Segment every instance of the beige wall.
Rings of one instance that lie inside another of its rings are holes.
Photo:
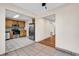
[[[79,53],[79,4],[71,4],[66,6],[65,6],[57,10],[56,11],[56,47],[62,48],[76,53]]]

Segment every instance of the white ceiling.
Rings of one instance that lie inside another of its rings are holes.
[[[14,3],[15,5],[27,10],[28,10],[36,15],[41,16],[41,15],[45,15],[48,11],[53,10],[65,4],[63,3],[46,3],[47,9],[46,11],[44,7],[42,7],[42,3]]]
[[[46,3],[47,9],[47,11],[43,6],[42,8],[42,3],[15,3],[13,4],[19,7],[29,11],[35,15],[38,16],[44,15],[43,16],[47,14],[48,13],[50,12],[48,11],[52,11],[64,5],[64,3]],[[15,19],[16,20],[20,20],[27,21],[33,19],[31,17],[23,15],[19,13],[13,11],[7,10],[6,12],[6,16],[7,18],[11,18]],[[54,15],[49,15],[42,18],[55,22],[55,13]],[[17,14],[21,16],[18,17],[16,18],[13,18],[16,14],[17,16]]]
[[[56,18],[55,19],[56,15],[54,14],[52,15],[50,15],[48,16],[42,18],[48,20],[51,22],[55,22]]]
[[[7,10],[6,11],[6,17],[11,19],[24,21],[31,21],[33,19],[31,17],[27,16],[24,15],[13,11]],[[16,18],[13,17],[17,15],[18,15],[20,16]]]

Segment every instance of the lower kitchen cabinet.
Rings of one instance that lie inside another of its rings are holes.
[[[10,39],[13,39],[13,32],[11,30],[10,35]]]
[[[26,37],[27,35],[25,34],[27,34],[26,30],[21,30],[20,33],[20,37]]]

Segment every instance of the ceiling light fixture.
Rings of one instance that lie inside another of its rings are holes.
[[[43,6],[46,10],[47,8],[46,3],[42,3],[42,8]]]
[[[16,15],[12,18],[17,18],[21,15]]]

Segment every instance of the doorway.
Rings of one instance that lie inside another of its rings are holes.
[[[5,49],[7,54],[8,52],[13,51],[15,50],[26,46],[30,44],[34,43],[34,40],[29,39],[29,24],[33,22],[32,20],[33,18],[19,13],[14,11],[8,10],[6,10],[6,14],[5,23],[5,39],[6,45],[5,43],[6,47]]]
[[[56,31],[55,27],[56,29],[55,24],[55,19],[56,21],[55,16],[55,14],[51,15],[44,17],[43,18],[48,21],[49,25],[48,23],[49,28],[48,26],[49,32],[49,37],[46,38],[39,42],[40,43],[45,45],[51,47],[55,48],[55,39],[56,41],[55,36],[56,38],[55,29]]]

